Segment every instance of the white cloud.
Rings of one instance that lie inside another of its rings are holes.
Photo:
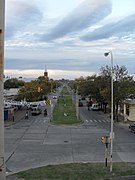
[[[54,28],[50,29],[48,34],[46,33],[41,36],[41,41],[48,41],[63,37],[64,36],[70,33],[81,31],[96,23],[104,18],[109,14],[111,13],[111,7],[112,9],[111,1],[109,0],[94,0],[88,1],[90,0],[85,0],[75,9],[60,21]]]
[[[6,21],[6,37],[7,39],[11,38],[11,37],[16,35],[19,31],[23,32],[26,28],[28,28],[32,25],[36,25],[41,19],[42,18],[42,14],[40,10],[34,5],[34,3],[27,2],[23,0],[10,0],[6,2]]]
[[[130,35],[130,34],[134,33],[134,36],[131,37],[135,38],[135,33],[134,31],[135,27],[135,23],[134,18],[135,20],[135,14],[134,14],[132,15],[131,15],[123,19],[116,22],[111,23],[107,24],[102,27],[100,27],[93,31],[88,33],[89,34],[84,35],[81,39],[86,41],[90,41],[102,39],[109,38],[114,36],[121,37],[127,36],[128,39]]]
[[[126,1],[120,0],[119,1],[113,0],[90,0],[67,0],[69,1],[57,0],[54,4],[54,0],[35,0],[31,1],[23,0],[6,0],[6,26],[5,59],[4,63],[6,72],[16,76],[22,73],[21,76],[26,75],[35,77],[38,76],[37,72],[43,73],[42,72],[46,64],[52,76],[56,78],[57,74],[62,77],[70,76],[74,77],[92,72],[97,73],[102,65],[110,64],[102,54],[107,50],[112,50],[114,55],[114,63],[127,66],[129,73],[135,74],[134,68],[135,46],[135,13],[135,0]],[[36,74],[32,74],[33,70]]]
[[[83,77],[89,76],[94,74],[94,72],[90,72],[86,71],[88,72],[77,71],[73,72],[75,71],[55,70],[54,70],[48,69],[50,70],[46,70],[48,71],[48,75],[50,79],[61,79],[63,78],[68,79],[72,79],[77,78],[81,76],[85,76]],[[23,79],[27,79],[36,78],[40,76],[43,76],[44,74],[44,70],[32,69],[34,70],[5,70],[4,73],[5,73],[7,77],[8,76],[12,78],[17,77],[17,78],[22,77]]]

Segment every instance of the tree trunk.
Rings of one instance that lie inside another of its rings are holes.
[[[117,102],[116,105],[116,121],[118,122],[119,121],[118,118],[118,108],[119,102]]]

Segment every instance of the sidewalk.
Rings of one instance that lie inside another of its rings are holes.
[[[23,180],[25,179],[19,178],[18,178],[14,175],[8,175],[10,176],[6,176],[6,180]]]
[[[11,125],[16,123],[22,119],[26,118],[25,117],[25,114],[26,110],[24,109],[20,110],[15,111],[14,116],[14,122],[12,118],[13,117],[9,117],[9,119],[5,120],[4,123],[4,127],[7,127]]]
[[[7,127],[18,122],[19,121],[25,118],[25,115],[26,109],[21,109],[23,110],[19,110],[15,111],[14,118],[14,122],[12,118],[13,117],[9,117],[9,119],[4,121],[4,127]],[[20,178],[19,179],[14,175],[8,175],[7,177],[6,175],[6,180],[22,180],[24,179]]]

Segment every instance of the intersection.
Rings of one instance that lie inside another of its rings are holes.
[[[5,127],[5,147],[6,161],[7,173],[20,171],[32,168],[37,167],[53,164],[67,163],[78,162],[104,162],[105,156],[105,146],[101,142],[101,137],[105,135],[109,135],[110,131],[110,120],[108,116],[99,111],[99,112],[88,111],[86,107],[79,107],[79,113],[82,120],[82,124],[70,125],[54,125],[50,123],[50,114],[46,117],[42,114],[38,116],[29,116],[29,119],[22,119],[15,124]],[[130,132],[127,124],[114,123],[114,131],[115,133],[114,142],[113,161],[135,162],[135,155],[134,157],[135,148],[134,133]],[[48,110],[49,114],[50,112],[49,108]]]

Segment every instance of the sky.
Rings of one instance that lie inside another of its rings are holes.
[[[50,78],[55,79],[73,79],[78,78],[81,76],[85,77],[100,73],[100,68],[107,65],[111,66],[111,56],[105,57],[103,53],[111,51],[113,55],[113,63],[120,66],[124,65],[127,69],[129,74],[135,75],[135,0],[58,0],[34,0],[30,1],[26,0],[5,0],[5,42],[4,65],[4,75],[12,77],[35,78],[43,75],[44,71],[47,70]]]

